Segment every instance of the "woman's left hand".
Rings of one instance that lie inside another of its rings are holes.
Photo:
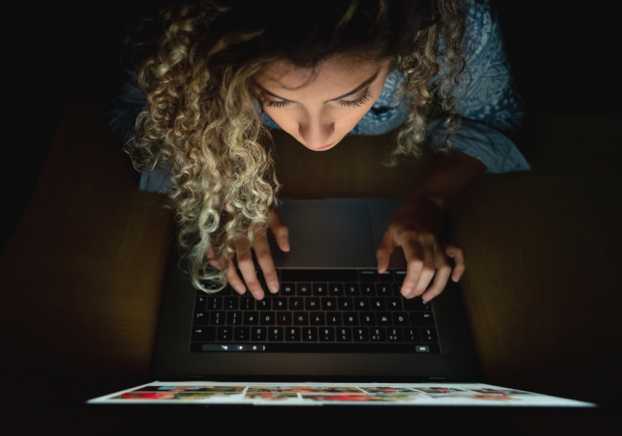
[[[407,264],[407,272],[401,290],[403,296],[409,299],[421,295],[424,301],[429,301],[443,291],[452,271],[452,267],[449,263],[449,257],[453,258],[455,262],[452,278],[456,283],[466,269],[463,249],[439,240],[443,228],[442,219],[442,213],[434,203],[423,197],[415,199],[410,199],[404,202],[394,214],[376,253],[378,261],[378,273],[384,273],[389,265],[390,256],[395,247],[399,246],[403,248]],[[433,277],[434,281],[431,287],[427,289]]]

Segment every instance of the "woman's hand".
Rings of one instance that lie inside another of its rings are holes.
[[[255,238],[253,247],[256,257],[263,272],[264,278],[270,292],[277,293],[279,289],[278,277],[276,273],[267,238],[267,227],[271,229],[281,250],[286,252],[290,250],[288,238],[288,230],[277,211],[273,209],[270,213],[267,226],[254,228]],[[263,299],[264,292],[256,274],[248,239],[244,238],[237,241],[237,263],[245,281],[238,276],[234,262],[230,260],[227,277],[229,283],[239,294],[244,294],[247,286],[254,297],[259,300]],[[211,246],[208,250],[208,258],[211,265],[221,270],[223,263],[216,259]]]
[[[429,301],[443,291],[452,271],[448,257],[454,258],[455,266],[452,277],[453,281],[457,282],[465,270],[465,257],[462,249],[439,240],[438,238],[442,231],[442,211],[431,201],[421,197],[407,200],[394,214],[376,253],[378,261],[378,273],[384,273],[389,265],[390,256],[395,247],[399,246],[403,248],[407,263],[407,273],[402,286],[401,292],[403,296],[410,299],[421,294],[424,301]],[[432,286],[426,290],[435,274],[436,275]]]

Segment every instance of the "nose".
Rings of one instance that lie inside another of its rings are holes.
[[[334,134],[335,130],[334,122],[322,120],[318,118],[306,120],[303,122],[299,122],[299,134],[307,147],[314,149],[319,149],[326,145],[330,144],[330,140]]]

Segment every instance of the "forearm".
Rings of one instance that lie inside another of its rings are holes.
[[[420,181],[411,193],[406,197],[406,201],[424,198],[428,199],[438,207],[440,212],[444,212],[453,199],[470,184],[484,174],[486,167],[481,161],[460,151],[452,150],[449,154],[445,155],[441,154],[426,168]]]

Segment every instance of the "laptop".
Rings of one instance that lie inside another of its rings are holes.
[[[178,264],[179,254],[175,242],[171,246],[152,369],[154,382],[88,400],[87,404],[291,405],[303,406],[332,405],[469,406],[599,407],[594,404],[480,383],[482,376],[458,285],[449,279],[443,292],[427,304],[419,297],[407,300],[399,292],[406,273],[406,261],[402,247],[395,247],[387,272],[378,275],[375,252],[394,212],[403,200],[399,198],[367,199],[279,200],[279,211],[289,230],[290,252],[282,252],[270,231],[268,240],[280,283],[279,294],[271,294],[263,282],[266,297],[258,302],[247,292],[243,297],[229,287],[216,294],[208,294],[194,288]],[[259,280],[264,279],[258,264],[253,256]]]

